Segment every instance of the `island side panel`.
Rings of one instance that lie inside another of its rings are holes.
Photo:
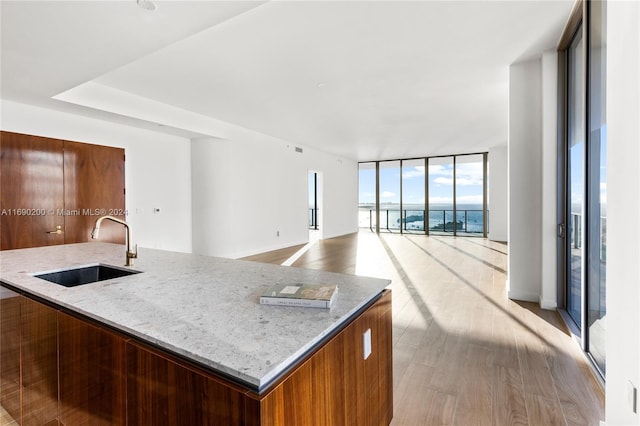
[[[380,425],[389,425],[393,417],[393,365],[392,316],[392,301],[390,292],[382,298],[377,306],[378,316],[377,314],[378,328],[377,351],[382,355],[378,363],[379,370],[380,404],[381,409],[380,414]]]
[[[343,425],[389,425],[393,411],[392,385],[391,316],[391,292],[386,290],[381,298],[297,368],[272,390],[261,398],[261,425]],[[371,329],[372,353],[364,360],[364,344],[363,333]]]

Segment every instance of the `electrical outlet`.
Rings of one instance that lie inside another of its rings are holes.
[[[363,335],[363,357],[365,360],[370,356],[372,351],[371,344],[371,329],[367,329]]]
[[[627,402],[629,407],[632,411],[633,413],[637,413],[637,390],[636,388],[631,381],[627,381]]]

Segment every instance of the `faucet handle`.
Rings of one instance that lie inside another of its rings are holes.
[[[127,257],[132,258],[137,258],[138,250],[138,246],[139,245],[135,244],[133,251],[128,251],[127,253]]]
[[[127,250],[126,253],[126,261],[125,266],[133,266],[133,259],[136,259],[137,257],[137,244],[136,244],[133,251]]]

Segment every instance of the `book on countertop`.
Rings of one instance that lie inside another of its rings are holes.
[[[260,304],[287,306],[312,307],[321,308],[330,308],[336,299],[338,288],[336,284],[308,284],[299,283],[295,284],[280,284],[273,286],[264,292],[260,298]]]

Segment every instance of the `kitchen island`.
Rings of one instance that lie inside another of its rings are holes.
[[[19,401],[24,416],[35,410],[38,421],[57,420],[73,425],[72,419],[85,419],[93,424],[102,419],[106,423],[170,423],[249,424],[388,424],[392,414],[391,375],[391,313],[389,281],[295,268],[148,249],[142,249],[132,269],[142,273],[67,288],[33,276],[92,264],[124,265],[124,250],[122,245],[94,242],[0,252],[2,342],[2,405],[9,410]],[[332,309],[305,308],[259,305],[260,295],[273,284],[336,284],[340,290]],[[58,400],[56,414],[39,411],[56,411],[53,404],[34,404],[29,394]],[[44,379],[25,371],[25,358],[31,347],[35,373],[43,372]],[[18,378],[14,360],[20,357]]]

